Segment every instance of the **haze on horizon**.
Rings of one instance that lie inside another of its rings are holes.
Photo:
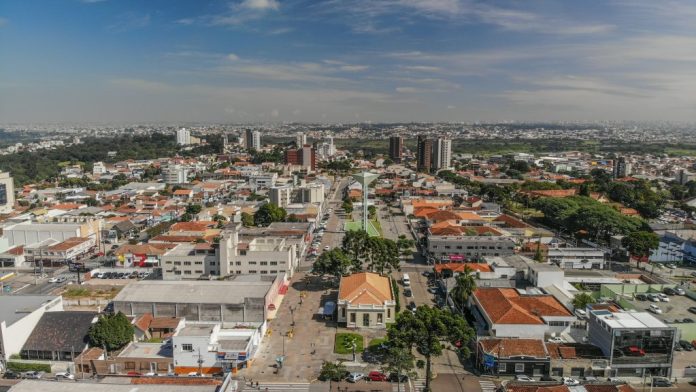
[[[529,2],[448,0],[328,0],[146,1],[126,0],[8,0],[0,4],[0,122],[359,122],[547,120],[579,120],[696,121],[696,3],[686,0],[618,0],[595,3],[568,1]]]

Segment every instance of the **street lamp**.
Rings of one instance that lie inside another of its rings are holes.
[[[289,308],[291,315],[292,321],[291,326],[295,327],[294,326],[295,324],[294,317],[294,310],[295,310],[291,305]]]

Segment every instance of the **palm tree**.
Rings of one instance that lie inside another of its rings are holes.
[[[463,314],[465,304],[476,289],[476,281],[471,269],[466,265],[464,271],[459,274],[455,279],[455,286],[452,290],[451,295],[456,305],[459,306]]]

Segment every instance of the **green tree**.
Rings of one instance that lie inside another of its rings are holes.
[[[91,345],[97,347],[105,347],[110,351],[120,349],[132,340],[134,332],[133,326],[122,312],[112,315],[104,315],[100,316],[97,322],[91,326],[88,333],[88,337]]]
[[[659,238],[657,234],[647,231],[636,231],[629,234],[622,239],[622,244],[630,253],[632,255],[638,258],[639,262],[650,256],[650,251],[659,248]]]
[[[321,254],[313,264],[313,272],[322,275],[329,275],[335,277],[337,281],[344,275],[350,273],[353,266],[351,259],[339,248],[335,248]]]
[[[367,252],[367,248],[370,237],[366,231],[362,230],[358,230],[356,231],[348,231],[344,236],[342,243],[342,250],[354,263],[357,270],[361,270]]]
[[[241,221],[243,225],[243,226],[248,227],[254,226],[254,217],[253,215],[246,212],[242,212],[241,215]]]
[[[574,308],[584,310],[587,306],[588,305],[596,302],[594,298],[588,293],[583,292],[576,295],[575,296],[572,302]]]
[[[411,351],[403,347],[390,346],[385,353],[384,358],[385,370],[392,372],[397,374],[397,391],[401,392],[401,376],[406,375],[413,378],[413,370],[415,366],[415,358]]]
[[[344,377],[347,371],[346,367],[341,361],[333,362],[328,361],[324,361],[321,368],[319,376],[319,380],[325,381],[329,380],[332,381],[341,381]]]
[[[286,220],[287,214],[286,210],[282,208],[270,203],[266,203],[255,212],[254,217],[254,221],[257,226],[267,226],[274,222],[281,222]]]
[[[348,214],[352,213],[353,209],[353,204],[351,200],[347,199],[342,203],[342,207],[341,208]]]
[[[189,204],[186,208],[185,214],[186,213],[192,215],[196,215],[200,213],[202,210],[202,206],[197,204]]]
[[[377,237],[369,237],[365,247],[365,253],[364,257],[367,262],[367,266],[371,271],[383,274],[386,272],[390,273],[394,270],[399,270],[400,268],[399,250],[397,245],[394,241]]]
[[[368,205],[368,215],[369,219],[375,219],[377,213],[377,209],[374,205],[370,205],[369,207]]]
[[[463,317],[444,310],[427,306],[419,306],[414,313],[410,312],[402,312],[397,315],[395,323],[389,326],[387,337],[390,345],[410,349],[414,348],[425,357],[426,382],[424,391],[431,392],[430,384],[432,376],[431,367],[432,358],[442,355],[444,341],[458,348],[460,355],[469,356],[467,344],[474,336],[474,332]]]
[[[467,266],[462,273],[458,274],[455,279],[455,284],[451,294],[452,298],[455,303],[462,311],[465,309],[467,301],[476,289],[476,281],[471,269]]]

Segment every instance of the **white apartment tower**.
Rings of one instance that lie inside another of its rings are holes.
[[[178,146],[179,145],[190,145],[191,143],[191,136],[190,131],[185,128],[179,128],[181,129],[177,130],[176,137]]]
[[[299,132],[296,136],[296,144],[297,148],[302,148],[306,143],[307,145],[307,137],[305,133]]]
[[[259,131],[247,129],[245,133],[245,138],[246,148],[249,149],[259,150],[261,147],[261,135]]]
[[[433,142],[432,147],[432,159],[431,163],[433,171],[434,170],[446,169],[450,168],[452,155],[451,150],[451,140],[447,139],[439,138]]]
[[[8,172],[0,172],[0,213],[9,213],[13,211],[14,201],[15,203],[14,184],[13,179]]]

